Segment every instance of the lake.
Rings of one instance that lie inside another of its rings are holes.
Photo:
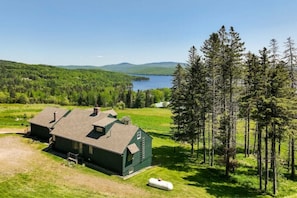
[[[142,76],[150,78],[148,79],[150,80],[142,81],[133,81],[133,90],[135,91],[140,90],[144,90],[162,88],[171,88],[172,86],[172,82],[173,76],[152,75],[134,75],[133,73],[133,76]]]

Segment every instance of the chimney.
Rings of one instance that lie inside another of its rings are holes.
[[[54,123],[56,120],[57,112],[54,112],[54,121],[53,119]]]
[[[94,115],[98,115],[98,114],[100,110],[100,108],[98,107],[94,107],[93,114]]]

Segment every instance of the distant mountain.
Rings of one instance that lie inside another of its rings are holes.
[[[92,66],[88,65],[84,66],[75,66],[71,65],[65,66],[58,66],[63,68],[72,69],[100,69],[108,71],[119,72],[123,73],[136,74],[158,75],[171,75],[173,74],[177,64],[181,64],[181,65],[185,66],[185,63],[171,62],[158,62],[156,63],[137,64],[125,63],[114,64],[108,65],[100,66]]]

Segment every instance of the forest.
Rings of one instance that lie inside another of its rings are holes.
[[[42,103],[66,105],[92,106],[96,104],[104,107],[108,106],[124,108],[127,107],[134,108],[149,107],[154,103],[160,102],[165,100],[169,100],[170,89],[164,89],[140,91],[135,92],[132,88],[132,80],[146,80],[141,77],[136,77],[114,72],[105,71],[98,69],[68,69],[45,65],[33,65],[8,61],[0,60],[0,103],[16,103],[27,104]]]
[[[236,174],[237,156],[241,147],[246,158],[253,154],[257,160],[257,169],[256,173],[259,177],[259,190],[269,194],[269,183],[271,183],[273,196],[277,194],[278,178],[283,173],[279,170],[286,169],[288,173],[287,178],[295,180],[295,139],[297,126],[296,117],[296,82],[295,71],[297,54],[294,42],[290,37],[285,41],[285,51],[280,55],[278,42],[272,38],[268,47],[264,47],[256,54],[245,51],[244,43],[241,39],[239,34],[232,26],[228,30],[223,26],[216,32],[211,34],[201,47],[200,52],[193,46],[189,51],[188,64],[185,68],[177,64],[172,87],[171,107],[173,115],[173,125],[171,131],[175,140],[189,143],[191,147],[191,153],[194,154],[194,145],[197,145],[197,152],[202,149],[203,163],[213,167],[215,163],[215,156],[219,155],[227,178],[232,173]],[[244,145],[239,145],[237,128],[238,122],[244,122]],[[200,141],[202,144],[199,149]]]

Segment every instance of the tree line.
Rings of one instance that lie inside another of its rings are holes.
[[[97,104],[101,106],[110,106],[123,108],[127,107],[134,108],[150,107],[153,104],[162,101],[169,100],[170,94],[170,89],[159,89],[133,92],[132,80],[136,80],[142,77],[135,77],[119,73],[105,71],[97,69],[90,70],[80,69],[71,70],[45,65],[33,65],[0,60],[0,103],[20,103],[24,104],[37,103],[48,103],[64,105],[72,105],[91,106]]]
[[[295,178],[295,161],[296,111],[296,86],[295,71],[297,54],[294,41],[289,37],[285,43],[285,50],[281,56],[278,43],[274,38],[270,42],[269,47],[260,49],[258,54],[247,52],[238,32],[232,27],[228,30],[223,25],[217,32],[213,33],[204,42],[200,49],[200,55],[194,46],[190,48],[188,62],[185,68],[178,64],[174,73],[171,99],[171,106],[173,123],[172,130],[173,138],[177,141],[188,142],[191,146],[191,153],[194,154],[194,147],[197,143],[197,155],[199,150],[199,143],[202,142],[203,163],[209,163],[210,167],[216,163],[214,155],[221,155],[225,168],[225,174],[228,178],[231,171],[235,171],[237,165],[236,156],[238,152],[238,135],[244,132],[244,152],[246,158],[252,154],[257,157],[257,166],[259,178],[259,189],[268,192],[268,182],[272,180],[273,194],[277,193],[278,169],[280,165],[282,145],[287,145],[286,167],[291,171],[291,177]],[[244,131],[238,131],[237,126],[238,122],[244,122]],[[255,126],[252,137],[251,125]],[[250,139],[255,141],[253,147]]]

